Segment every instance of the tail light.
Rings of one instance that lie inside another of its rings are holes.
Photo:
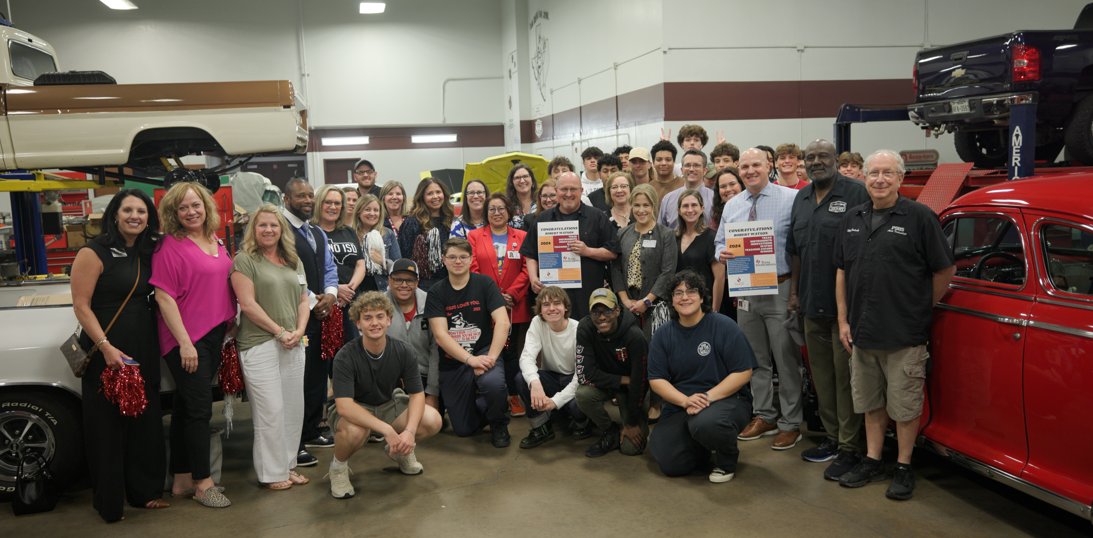
[[[1040,80],[1040,51],[1035,47],[1025,44],[1016,44],[1011,48],[1012,56],[1012,82],[1023,82]]]
[[[913,89],[913,95],[917,98],[919,90],[918,87],[918,61],[916,60],[913,67],[912,79]]]

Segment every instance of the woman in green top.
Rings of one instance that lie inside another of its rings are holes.
[[[247,392],[251,402],[254,428],[253,459],[259,482],[270,490],[283,490],[310,481],[294,471],[303,420],[304,335],[309,315],[309,303],[304,270],[296,254],[293,234],[277,207],[267,204],[256,211],[245,233],[243,244],[234,261],[231,282],[243,314],[237,339]]]

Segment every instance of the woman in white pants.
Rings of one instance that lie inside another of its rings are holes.
[[[309,314],[308,292],[303,266],[296,254],[293,235],[278,208],[272,205],[264,205],[256,211],[246,231],[242,247],[234,261],[231,282],[243,314],[237,339],[246,388],[251,402],[254,431],[253,459],[259,482],[271,490],[282,490],[308,483],[309,479],[294,471],[302,426],[304,407],[303,397],[304,345],[301,340],[305,332]]]

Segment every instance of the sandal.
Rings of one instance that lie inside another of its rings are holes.
[[[293,470],[290,470],[289,475],[289,480],[292,484],[297,485],[305,485],[309,483],[310,479],[300,474]]]
[[[293,486],[294,482],[291,480],[285,480],[277,482],[269,483],[262,483],[261,485],[267,489],[275,491],[289,490]]]
[[[170,504],[162,499],[153,499],[148,501],[144,505],[144,509],[162,509],[170,507]]]
[[[211,508],[224,508],[232,505],[229,499],[216,487],[210,487],[203,491],[195,493],[192,499],[202,505]]]

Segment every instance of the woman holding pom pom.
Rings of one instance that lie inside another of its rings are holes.
[[[192,495],[194,500],[207,507],[222,508],[231,503],[212,481],[210,463],[210,421],[212,414],[211,384],[219,366],[225,336],[236,315],[235,301],[228,278],[233,263],[217,238],[220,221],[214,200],[206,188],[194,182],[181,182],[171,187],[160,201],[159,213],[164,235],[154,254],[151,280],[160,314],[159,327],[160,348],[176,384],[170,431],[171,446],[169,466],[174,476],[172,491],[175,495]]]
[[[116,194],[103,213],[103,232],[78,252],[71,270],[71,287],[74,311],[83,329],[81,345],[89,350],[90,362],[82,379],[85,443],[93,492],[93,506],[106,523],[123,519],[124,504],[151,509],[168,507],[162,499],[163,478],[166,470],[159,396],[160,366],[159,344],[149,297],[152,253],[158,238],[159,222],[151,199],[139,190],[125,189]],[[101,375],[105,369],[121,370],[126,361],[138,363],[148,405],[138,417],[124,417],[117,406],[102,393]]]

